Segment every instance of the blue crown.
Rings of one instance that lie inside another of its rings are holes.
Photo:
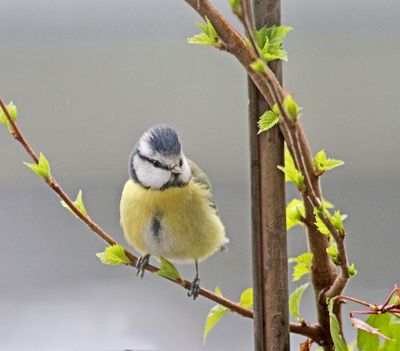
[[[175,130],[169,126],[163,125],[156,125],[148,130],[148,140],[149,144],[153,150],[166,157],[170,156],[179,155],[181,151],[181,145],[177,134]]]

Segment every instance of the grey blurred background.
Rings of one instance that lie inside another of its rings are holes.
[[[216,255],[201,265],[202,285],[212,290],[218,284],[229,298],[237,299],[241,291],[251,285],[249,195],[249,164],[246,85],[246,75],[233,58],[214,49],[187,45],[186,38],[199,32],[194,23],[200,19],[183,1],[116,0],[112,1],[0,0],[0,95],[18,105],[20,126],[37,151],[43,151],[51,162],[54,175],[72,196],[81,188],[90,216],[118,239],[122,240],[118,210],[120,193],[127,176],[127,156],[140,134],[154,123],[169,123],[178,129],[186,152],[207,171],[214,183],[216,198],[231,240],[229,252]],[[106,246],[62,207],[54,194],[21,162],[28,157],[2,127],[0,133],[0,350],[7,350],[202,350],[252,350],[252,321],[232,315],[227,316],[211,333],[206,347],[202,345],[203,324],[212,303],[201,298],[194,302],[187,298],[183,290],[148,274],[141,282],[130,269],[100,265],[95,255]],[[351,261],[356,263],[359,274],[350,284],[346,293],[379,303],[399,279],[398,267],[400,187],[399,136],[400,119],[398,114],[400,58],[399,23],[400,5],[398,1],[348,1],[308,0],[283,2],[283,22],[296,28],[285,41],[290,58],[284,69],[285,84],[304,108],[303,123],[315,152],[324,147],[328,154],[346,161],[346,166],[323,176],[325,196],[349,216],[347,245]],[[300,228],[289,233],[289,255],[298,255],[305,250],[304,234]],[[314,322],[311,290],[307,291],[302,308],[304,316]],[[229,14],[227,0],[215,0],[220,9]],[[179,269],[190,279],[193,275],[193,266]],[[347,321],[346,329],[350,341],[354,334]],[[293,336],[293,348],[303,339]],[[289,185],[288,200],[296,194]]]

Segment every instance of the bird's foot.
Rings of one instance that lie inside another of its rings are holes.
[[[143,278],[146,266],[149,264],[150,256],[148,253],[147,255],[141,256],[138,261],[137,264],[136,269],[137,267],[137,277],[138,275],[141,279]]]
[[[198,276],[197,275],[191,283],[190,286],[188,293],[188,297],[192,297],[194,301],[197,297],[198,297],[200,289],[200,280]]]

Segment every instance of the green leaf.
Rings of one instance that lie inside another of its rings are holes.
[[[216,324],[224,314],[231,310],[225,307],[220,305],[215,305],[217,306],[212,307],[209,312],[205,323],[204,333],[203,337],[203,341],[204,345],[206,343],[209,332],[213,329]]]
[[[51,171],[49,163],[45,156],[41,153],[40,154],[38,164],[32,163],[23,162],[24,164],[32,170],[38,175],[48,181],[51,177]]]
[[[334,208],[334,205],[328,201],[327,200],[323,200],[322,203],[322,208],[323,210],[328,209]]]
[[[229,0],[229,3],[234,14],[239,15],[242,13],[241,0]]]
[[[272,110],[276,115],[280,115],[280,111],[279,107],[277,103],[275,103],[272,108]]]
[[[118,244],[114,244],[114,245],[107,247],[104,252],[98,253],[96,255],[102,263],[109,265],[119,265],[123,264],[128,265],[130,262],[129,258],[126,255],[125,250],[122,246]]]
[[[297,319],[300,323],[304,322],[303,318],[300,316],[299,312],[299,308],[303,293],[307,288],[309,285],[309,283],[306,283],[295,289],[295,291],[290,295],[289,304],[289,310],[293,317]]]
[[[264,27],[259,30],[254,30],[254,36],[257,44],[265,61],[268,62],[279,59],[287,60],[287,53],[282,49],[283,41],[286,36],[292,29],[291,27],[283,26],[274,26],[272,27]]]
[[[222,291],[218,286],[217,286],[214,291],[214,293],[218,296],[222,297],[223,296]]]
[[[326,163],[324,167],[325,170],[330,170],[343,165],[345,164],[345,162],[340,160],[332,159],[328,158]]]
[[[163,257],[160,257],[161,267],[158,271],[155,272],[157,275],[170,279],[174,281],[182,279],[178,271],[174,265],[169,261]]]
[[[269,28],[267,28],[267,35],[269,39],[270,45],[274,47],[280,47],[283,43],[284,38],[286,37],[289,32],[293,30],[293,28],[288,26],[273,26]]]
[[[330,231],[318,214],[316,210],[315,212],[315,224],[319,232],[324,235],[328,237],[332,236],[331,235]]]
[[[74,204],[78,209],[78,210],[86,216],[88,216],[85,206],[83,201],[82,190],[79,190],[75,201],[73,202]],[[68,210],[76,217],[78,218],[76,215],[68,205],[65,201],[61,200],[61,205]]]
[[[304,275],[309,273],[311,269],[311,265],[313,257],[313,254],[309,252],[306,252],[294,258],[291,258],[287,261],[290,263],[296,263],[293,270],[292,279],[293,281],[297,281],[301,279]]]
[[[332,241],[330,245],[326,250],[326,251],[329,255],[334,263],[337,265],[339,264],[339,255],[336,243]]]
[[[87,216],[87,212],[83,201],[82,190],[79,190],[77,197],[74,203],[79,210],[84,214]]]
[[[265,63],[262,59],[258,58],[250,64],[250,68],[255,72],[261,74],[266,73],[266,67]]]
[[[218,37],[218,35],[214,27],[210,21],[207,17],[205,17],[206,23],[203,23],[197,22],[198,27],[204,32],[187,39],[187,42],[191,44],[206,45],[210,45],[219,48],[222,44]]]
[[[399,318],[395,316],[391,315],[388,319],[388,324],[380,326],[378,326],[378,329],[388,337],[392,340],[383,341],[382,350],[383,351],[399,351],[400,349],[400,318]]]
[[[278,166],[278,169],[285,173],[285,180],[288,181],[292,181],[298,188],[299,189],[303,189],[304,187],[304,177],[300,171],[296,168],[292,157],[288,149],[285,149],[285,166]]]
[[[305,217],[305,212],[304,203],[302,200],[296,199],[292,199],[288,204],[286,208],[286,220],[287,230],[288,230],[297,225],[302,225]]]
[[[291,118],[293,122],[295,122],[299,119],[300,115],[301,109],[291,95],[287,95],[284,99],[284,107],[286,112]]]
[[[324,150],[320,150],[314,157],[314,166],[317,171],[318,172],[325,164],[327,160],[327,158],[326,154]]]
[[[214,43],[206,34],[202,33],[204,34],[200,34],[194,35],[194,36],[187,39],[187,42],[190,44],[205,45],[209,45],[214,46]]]
[[[342,161],[329,158],[328,159],[324,150],[321,150],[315,155],[314,160],[314,166],[316,174],[319,175],[323,174],[324,172],[335,168],[344,165],[344,162]]]
[[[313,254],[309,252],[306,252],[294,258],[290,258],[289,261],[289,263],[300,263],[309,264],[312,262]]]
[[[330,300],[328,307],[330,319],[330,331],[332,339],[334,343],[334,347],[335,351],[348,351],[347,345],[341,336],[340,325],[336,316],[333,312],[333,300]]]
[[[258,122],[258,125],[259,129],[258,134],[259,134],[268,130],[278,123],[279,121],[280,115],[275,113],[274,110],[267,110],[260,118]]]
[[[377,335],[382,338],[386,340],[391,341],[391,339],[387,336],[381,333],[378,329],[373,327],[365,322],[353,316],[350,318],[352,322],[352,326],[355,328],[363,330],[371,334],[373,334]]]
[[[299,263],[300,264],[295,265],[293,270],[292,277],[292,281],[299,281],[302,277],[310,272],[312,266]]]
[[[331,237],[331,233],[325,223],[322,219],[323,214],[325,214],[327,218],[339,232],[343,237],[345,234],[343,223],[348,217],[346,214],[341,215],[340,211],[336,211],[333,215],[328,211],[326,206],[323,202],[322,208],[314,208],[315,224],[319,232],[329,238]]]
[[[321,217],[324,212],[327,218],[339,232],[341,235],[345,235],[344,226],[343,227],[343,222],[348,216],[344,214],[345,215],[341,215],[340,211],[335,211],[333,217],[323,204],[323,209],[314,208],[315,220],[315,225],[316,225],[319,232],[324,235],[330,238],[331,234],[330,231],[324,222]]]
[[[340,211],[335,211],[334,214],[331,219],[332,223],[338,231],[342,234],[344,234],[344,229],[343,222],[348,216],[344,214],[345,215],[341,215]]]
[[[10,116],[13,121],[16,121],[17,117],[17,109],[16,105],[12,102],[10,102],[6,107],[8,112]],[[0,124],[2,124],[6,125],[9,131],[12,132],[12,127],[10,123],[7,118],[2,109],[0,109]]]
[[[382,314],[376,314],[370,315],[366,321],[367,324],[373,328],[376,328],[381,333],[392,340],[379,339],[378,334],[372,334],[362,329],[358,329],[357,336],[358,349],[361,351],[396,351],[400,350],[400,319],[387,313]]]
[[[362,351],[374,351],[378,350],[379,346],[379,337],[376,335],[368,333],[364,330],[358,329],[357,336],[357,345],[359,350]],[[373,321],[376,317],[378,315],[371,315],[367,320],[367,324],[374,325]]]
[[[356,270],[355,265],[353,262],[349,267],[348,265],[348,273],[350,277],[355,277],[353,276],[357,275],[358,271]]]
[[[253,306],[253,288],[249,288],[243,291],[240,297],[240,305],[246,308],[249,308]]]

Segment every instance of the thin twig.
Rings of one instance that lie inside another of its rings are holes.
[[[400,296],[399,294],[399,290],[397,286],[398,285],[395,285],[393,290],[392,291],[389,295],[387,299],[381,307],[383,308],[387,308],[386,307],[390,302],[390,301],[396,292],[397,293],[399,297]]]
[[[257,56],[258,57],[262,57],[261,53],[254,36],[253,27],[252,8],[249,0],[242,0],[242,11],[240,15],[238,15],[239,20],[242,22],[243,26],[252,46],[254,51]]]
[[[390,301],[396,292],[400,297],[400,291],[396,284],[394,288],[389,295],[386,300],[382,305],[372,304],[362,300],[355,298],[347,296],[337,296],[332,299],[333,302],[344,302],[348,301],[356,303],[365,306],[369,308],[368,310],[352,310],[348,312],[351,319],[355,315],[372,315],[388,313],[397,316],[395,317],[400,317],[399,312],[400,302],[389,305]]]
[[[348,296],[337,296],[333,299],[343,301],[350,301],[358,304],[363,305],[367,307],[371,307],[372,305],[369,303],[365,301],[355,298]]]

